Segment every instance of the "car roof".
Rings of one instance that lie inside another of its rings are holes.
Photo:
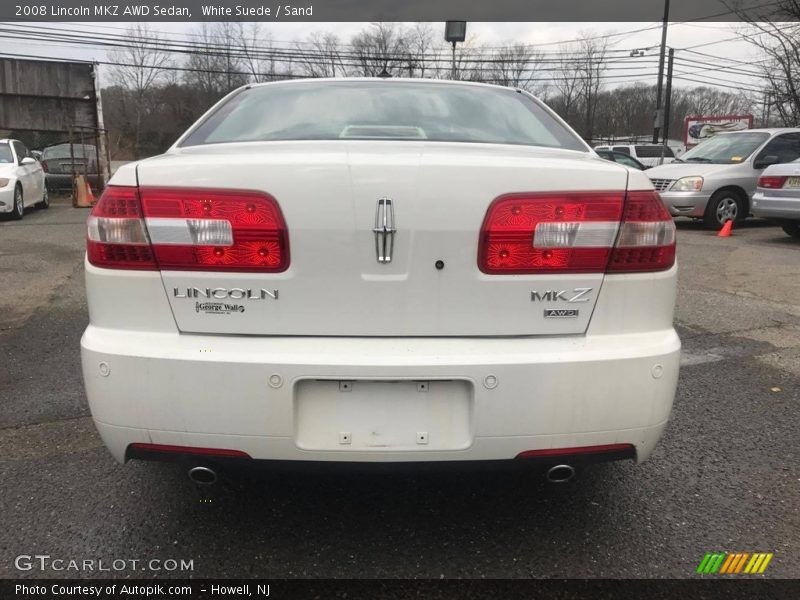
[[[771,135],[781,133],[800,133],[800,128],[792,127],[785,127],[783,128],[754,128],[737,131],[721,132],[715,135],[739,135],[747,133],[767,133]]]
[[[442,79],[418,78],[396,77],[327,77],[323,78],[301,78],[290,80],[283,80],[248,84],[241,87],[240,89],[246,89],[279,85],[299,85],[313,83],[334,83],[338,84],[373,82],[404,82],[419,83],[432,86],[439,85],[447,85],[479,87],[486,87],[505,90],[516,90],[525,91],[517,86],[507,86],[470,81]]]

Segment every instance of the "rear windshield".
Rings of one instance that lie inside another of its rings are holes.
[[[96,146],[84,144],[72,144],[72,155],[70,151],[70,144],[62,144],[54,146],[48,147],[43,150],[43,159],[51,159],[70,158],[71,156],[75,158],[87,158],[94,157],[96,152],[95,147]]]
[[[0,163],[13,163],[14,161],[13,154],[10,145],[7,143],[0,143]]]
[[[672,158],[674,155],[672,149],[667,146],[649,145],[642,146],[635,146],[636,156],[642,158],[660,158],[662,155],[662,148],[663,150],[663,156]]]
[[[261,86],[243,90],[231,98],[190,133],[181,145],[186,146],[228,142],[294,140],[344,140],[361,139],[493,143],[544,146],[587,151],[585,144],[530,97],[511,89],[436,83],[382,81],[306,82]]]

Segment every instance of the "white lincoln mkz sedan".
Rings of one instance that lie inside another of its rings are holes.
[[[216,468],[228,461],[264,460],[378,462],[539,460],[551,465],[550,479],[568,480],[578,460],[647,459],[669,418],[678,376],[680,341],[673,327],[676,278],[674,225],[647,176],[599,158],[555,113],[525,91],[479,84],[397,79],[352,79],[282,82],[242,87],[215,105],[164,154],[119,168],[87,221],[86,278],[90,323],[81,341],[85,384],[95,424],[114,457],[186,460],[196,481],[214,481]]]

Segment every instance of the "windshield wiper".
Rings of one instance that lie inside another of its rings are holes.
[[[692,161],[697,162],[709,162],[707,163],[713,162],[713,160],[709,158],[703,157],[693,157],[685,159],[686,162]]]

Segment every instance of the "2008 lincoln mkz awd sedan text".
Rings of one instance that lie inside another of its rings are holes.
[[[669,419],[678,377],[680,341],[673,327],[676,276],[674,224],[645,174],[600,159],[557,115],[525,91],[479,84],[395,79],[285,81],[240,88],[219,102],[162,155],[120,167],[89,217],[85,272],[91,322],[81,340],[86,389],[96,427],[115,458],[180,459],[199,465],[228,460],[391,462],[538,459],[568,466],[581,459],[647,459]]]

